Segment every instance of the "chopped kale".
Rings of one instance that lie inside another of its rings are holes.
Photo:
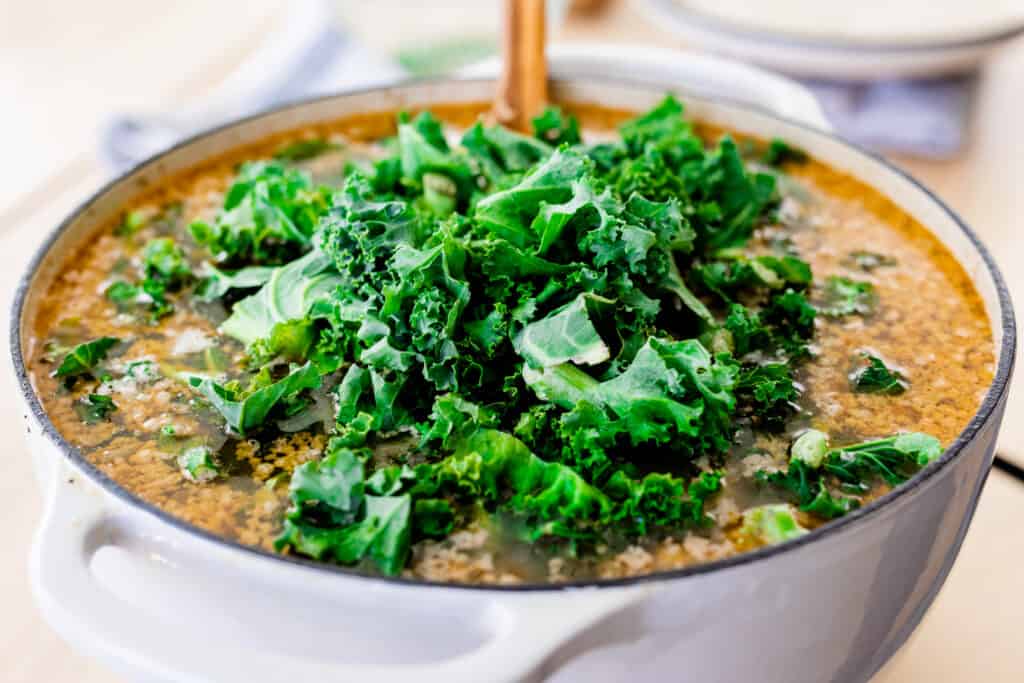
[[[741,369],[736,384],[736,394],[741,406],[740,412],[751,416],[757,426],[768,431],[780,431],[785,427],[787,420],[798,410],[797,401],[801,394],[799,384],[794,381],[791,367],[785,363],[770,363],[762,365],[755,365]]]
[[[819,432],[812,430],[800,437],[793,445],[792,455],[787,469],[774,472],[758,471],[757,480],[788,493],[801,510],[829,520],[840,516],[859,506],[862,502],[856,495],[868,491],[872,483],[879,480],[891,486],[895,486],[909,479],[917,470],[938,458],[942,452],[941,444],[932,436],[920,433],[906,433],[883,439],[827,450],[827,439]],[[838,489],[853,495],[840,495]]]
[[[575,117],[565,114],[556,107],[548,106],[540,116],[534,118],[532,122],[535,137],[557,147],[563,144],[574,145],[581,142],[579,126]]]
[[[99,362],[105,358],[109,350],[121,340],[113,337],[102,337],[97,339],[77,345],[67,353],[53,374],[54,377],[62,377],[69,378],[91,373]]]
[[[118,409],[111,397],[106,395],[94,394],[89,394],[75,403],[75,410],[80,420],[87,424],[94,424],[109,419],[111,413]]]
[[[206,367],[217,376],[187,378],[199,405],[223,418],[229,438],[272,437],[288,425],[322,423],[330,440],[323,458],[298,466],[291,476],[290,505],[277,548],[312,557],[397,575],[407,566],[412,542],[444,536],[476,519],[495,516],[526,540],[573,547],[705,527],[714,520],[714,499],[728,484],[723,466],[735,445],[753,433],[792,430],[801,394],[797,366],[812,353],[817,311],[807,297],[819,295],[810,267],[792,247],[765,253],[767,240],[787,228],[774,225],[777,172],[762,173],[746,163],[730,137],[707,146],[672,97],[620,127],[621,139],[590,145],[581,141],[576,120],[552,108],[534,120],[534,136],[477,122],[455,143],[432,114],[402,115],[381,159],[348,166],[338,188],[319,188],[293,162],[327,149],[314,140],[281,151],[275,160],[242,165],[214,221],[192,223],[191,234],[215,264],[192,275],[179,245],[161,238],[145,249],[142,284],[112,284],[107,297],[126,306],[145,294],[148,281],[171,293],[197,282],[194,297],[230,308],[219,331],[245,346],[245,374],[229,382],[230,364],[212,358]],[[935,448],[918,436],[829,451],[825,438],[803,435],[786,471],[759,476],[805,514],[828,520],[855,508],[865,481],[909,476]],[[743,526],[753,543],[776,542],[805,532],[790,505],[748,509]],[[825,287],[824,315],[869,314],[876,298],[870,284],[830,277]],[[206,449],[178,463],[196,481],[217,476],[217,456]],[[797,152],[777,141],[769,147],[769,165],[796,158]]]
[[[850,373],[849,378],[852,389],[856,392],[863,393],[874,393],[890,395],[897,395],[903,393],[908,389],[909,385],[904,376],[899,370],[888,367],[882,359],[867,352],[860,354],[861,362],[857,368]]]
[[[328,151],[338,148],[340,146],[322,138],[312,138],[291,143],[279,149],[274,155],[275,160],[294,163],[314,158]]]
[[[177,463],[184,477],[194,483],[206,483],[218,477],[220,473],[219,467],[210,449],[205,446],[195,446],[184,451],[177,459]]]
[[[763,163],[772,166],[780,166],[785,163],[789,162],[798,163],[805,163],[808,157],[804,151],[794,147],[779,138],[774,138],[770,142],[762,157]]]
[[[310,244],[317,222],[329,209],[329,192],[323,188],[316,188],[307,174],[277,162],[254,162],[243,164],[236,180],[226,193],[222,210],[213,222],[195,221],[188,228],[196,242],[206,247],[218,262],[248,262],[254,264],[276,264],[291,260]]]
[[[824,314],[830,317],[841,317],[854,314],[867,315],[874,311],[878,299],[873,286],[870,282],[855,281],[845,277],[837,276],[830,276],[825,283],[824,297],[820,310]]]
[[[291,370],[288,375],[277,381],[259,381],[259,376],[244,390],[236,385],[221,385],[209,378],[194,376],[189,378],[190,385],[205,398],[214,409],[222,416],[229,427],[243,435],[262,425],[275,408],[294,400],[302,391],[319,387],[321,383],[321,377],[315,366],[307,364]]]

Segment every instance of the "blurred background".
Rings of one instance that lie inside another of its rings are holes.
[[[119,171],[186,135],[234,117],[293,99],[407,77],[447,74],[497,54],[502,4],[497,0],[435,0],[429,3],[394,0],[179,0],[172,2],[97,0],[88,3],[0,0],[0,122],[5,132],[0,177],[0,294],[7,299],[33,247],[79,202]],[[725,55],[789,75],[814,94],[837,132],[886,156],[922,180],[966,219],[995,253],[1019,305],[1024,301],[1024,253],[1018,233],[1024,211],[1024,39],[1024,0],[862,0],[857,3],[804,0],[548,0],[548,30],[551,43],[590,43],[614,56],[617,45],[634,44]],[[994,472],[953,575],[923,626],[878,681],[1024,681],[1024,658],[1019,651],[1024,582],[1017,567],[1024,561],[1024,538],[1014,521],[1024,505],[1024,485],[1002,472]],[[8,521],[5,563],[0,564],[0,681],[116,681],[100,666],[74,653],[45,627],[32,606],[25,574],[27,550],[41,505],[20,440],[20,414],[12,391],[4,391],[2,418],[12,444],[0,490]],[[1024,467],[1024,397],[1019,386],[1011,403],[999,450],[1004,459]]]

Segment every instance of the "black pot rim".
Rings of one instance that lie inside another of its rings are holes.
[[[345,567],[315,561],[293,555],[283,555],[230,540],[193,525],[157,507],[125,489],[86,459],[79,449],[66,441],[50,420],[31,383],[22,352],[21,321],[31,283],[49,251],[76,220],[111,189],[146,166],[150,166],[181,149],[227,129],[265,117],[320,102],[378,91],[452,82],[448,79],[414,79],[304,99],[239,118],[196,134],[129,169],[101,187],[64,219],[37,248],[17,286],[10,313],[10,349],[17,383],[33,417],[41,426],[43,434],[80,470],[107,493],[173,527],[221,547],[261,558],[331,574],[395,585],[506,593],[570,590],[580,588],[609,588],[680,579],[752,564],[793,551],[876,517],[888,505],[905,497],[948,468],[991,419],[1007,394],[1014,364],[1017,343],[1015,318],[1008,288],[991,254],[964,221],[923,184],[877,155],[838,136],[749,105],[724,98],[685,94],[685,98],[721,105],[772,118],[841,144],[889,168],[926,194],[957,225],[981,257],[995,285],[999,301],[1002,338],[998,367],[980,407],[954,442],[939,457],[905,483],[863,507],[792,540],[723,559],[682,568],[625,578],[576,581],[555,584],[481,585],[362,574]],[[658,86],[625,78],[555,78],[554,82],[583,82],[641,89],[649,93]],[[465,79],[460,82],[490,81],[494,79]],[[684,93],[680,88],[666,88],[662,90]]]

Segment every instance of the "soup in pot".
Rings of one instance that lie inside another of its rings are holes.
[[[798,537],[885,494],[937,458],[965,427],[992,378],[994,347],[982,304],[963,269],[934,237],[879,193],[779,140],[756,141],[687,120],[681,104],[670,97],[640,116],[588,106],[550,108],[526,135],[484,121],[484,104],[408,114],[369,114],[267,141],[205,165],[142,197],[73,254],[32,313],[28,365],[48,415],[65,439],[123,488],[182,519],[234,541],[378,574],[470,583],[550,582],[631,576],[707,562]]]

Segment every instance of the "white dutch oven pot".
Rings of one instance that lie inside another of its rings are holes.
[[[231,543],[180,522],[116,486],[55,432],[30,384],[22,358],[24,315],[76,245],[117,213],[139,190],[218,154],[267,135],[360,112],[489,100],[494,87],[491,80],[427,82],[328,97],[261,114],[201,135],[141,165],[104,188],[59,227],[37,253],[15,299],[12,321],[12,357],[25,401],[29,439],[48,504],[31,555],[32,586],[44,616],[66,639],[136,681],[444,681],[448,683],[532,680],[577,681],[865,681],[901,646],[927,610],[956,557],[990,466],[1013,363],[1016,330],[1006,288],[989,255],[958,218],[909,176],[820,130],[824,120],[812,99],[785,80],[735,64],[643,50],[564,51],[553,60],[552,96],[556,99],[644,110],[672,90],[684,100],[691,116],[763,138],[778,136],[876,187],[938,235],[964,265],[985,301],[998,351],[997,374],[976,416],[940,460],[884,498],[795,541],[711,564],[634,579],[560,587],[464,587],[358,576],[343,569],[270,554]],[[695,84],[715,98],[687,96]]]

